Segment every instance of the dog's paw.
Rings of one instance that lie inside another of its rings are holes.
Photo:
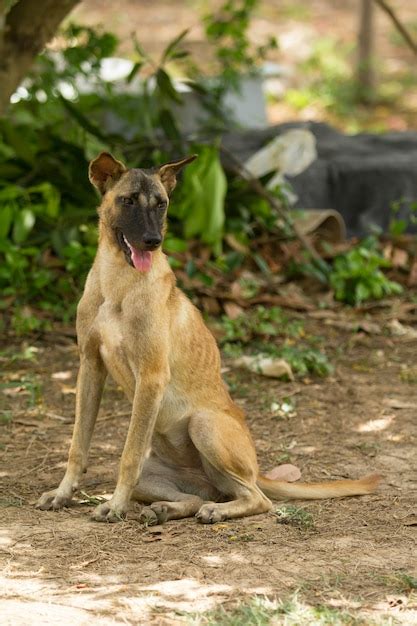
[[[159,518],[157,514],[153,509],[154,508],[150,506],[146,506],[142,508],[142,509],[139,515],[136,519],[141,523],[147,526],[154,526],[163,523]]]
[[[99,522],[116,523],[122,521],[126,518],[126,511],[119,508],[113,506],[111,500],[101,504],[96,507],[92,515],[92,519]]]
[[[203,505],[202,505],[196,515],[199,522],[207,524],[212,524],[222,521],[227,518],[222,512],[218,504],[212,503],[208,503]]]
[[[169,512],[170,502],[155,502],[150,507],[158,519],[158,523],[162,524],[166,522],[169,518]]]
[[[59,488],[51,491],[43,493],[37,502],[35,508],[42,510],[58,510],[62,508],[70,505],[72,497],[68,496],[59,492]]]

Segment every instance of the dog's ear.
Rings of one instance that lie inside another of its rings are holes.
[[[170,162],[161,166],[157,169],[157,173],[169,196],[174,189],[176,185],[176,177],[182,168],[196,159],[197,155],[194,154],[190,156],[174,162]]]
[[[123,163],[117,160],[108,152],[101,152],[95,159],[90,162],[89,167],[89,180],[100,192],[103,195],[114,185],[127,170]]]

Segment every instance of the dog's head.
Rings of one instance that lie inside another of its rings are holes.
[[[89,164],[89,177],[91,182],[101,193],[103,200],[100,210],[100,217],[115,244],[120,248],[129,264],[140,272],[148,272],[152,265],[152,252],[161,246],[166,228],[166,218],[170,195],[175,188],[177,175],[182,168],[195,159],[195,155],[151,169],[127,169],[125,165],[107,152],[103,152]]]

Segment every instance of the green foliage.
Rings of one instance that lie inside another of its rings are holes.
[[[366,300],[376,300],[384,297],[402,293],[401,285],[388,279],[380,269],[389,267],[390,263],[383,257],[378,247],[378,243],[375,237],[369,237],[353,249],[335,259],[330,277],[330,284],[334,290],[336,299],[356,307]]]
[[[333,373],[334,369],[325,353],[315,348],[309,347],[285,345],[278,349],[276,354],[287,361],[290,365],[294,373],[296,373],[300,376],[305,376],[309,374],[325,377]]]
[[[316,338],[309,338],[309,345],[302,341],[305,334],[302,322],[298,320],[290,320],[280,307],[267,308],[261,305],[251,309],[234,319],[225,316],[221,317],[221,327],[223,334],[221,341],[226,354],[232,357],[240,356],[246,345],[253,354],[261,354],[284,359],[291,367],[292,371],[300,376],[311,374],[324,377],[332,373],[333,369],[325,353],[311,345]],[[279,345],[269,340],[275,337],[284,337],[283,345]]]
[[[399,573],[396,577],[398,582],[398,586],[403,590],[407,592],[414,590],[417,590],[417,577],[406,573]]]
[[[189,167],[173,199],[170,212],[170,233],[166,242],[166,250],[173,253],[186,251],[188,239],[199,239],[212,249],[217,269],[225,271],[242,262],[243,254],[232,251],[222,255],[222,241],[226,228],[226,204],[236,237],[246,241],[252,230],[245,225],[253,220],[261,228],[274,220],[270,209],[264,202],[261,212],[254,198],[242,210],[247,184],[240,187],[241,200],[235,211],[235,190],[232,178],[227,179],[220,161],[217,140],[208,145],[184,141],[178,125],[175,111],[182,106],[182,96],[176,89],[170,73],[170,63],[186,71],[191,62],[183,44],[187,31],[182,32],[169,43],[158,61],[151,58],[138,41],[134,38],[134,65],[121,90],[120,82],[106,82],[102,77],[103,60],[117,52],[118,40],[114,35],[92,28],[71,24],[60,33],[60,52],[48,50],[40,55],[32,72],[14,97],[9,116],[0,121],[0,287],[3,297],[0,306],[5,310],[14,309],[9,318],[18,332],[43,329],[53,318],[70,319],[74,312],[76,300],[94,256],[97,243],[96,218],[97,197],[87,178],[88,161],[101,150],[110,150],[132,167],[150,167],[192,152],[198,153],[199,159]],[[226,3],[222,10],[227,22],[222,26],[206,20],[209,39],[215,44],[220,66],[220,84],[209,83],[190,77],[187,84],[216,119],[213,128],[225,128],[220,105],[223,90],[230,82],[229,59],[216,44],[230,42],[234,51],[233,72],[254,65],[256,57],[266,53],[266,49],[250,51],[247,35],[250,17],[257,4],[256,0],[244,0],[240,9],[232,3]],[[204,281],[212,280],[190,261],[185,269],[189,275]]]
[[[28,398],[27,402],[29,407],[34,407],[39,402],[41,395],[41,385],[37,377],[29,374],[23,376],[18,380],[0,382],[0,391],[16,389],[18,392],[23,391]]]
[[[171,206],[170,215],[178,218],[182,224],[184,239],[200,236],[202,241],[213,246],[214,250],[219,254],[221,246],[225,217],[225,211],[224,207],[227,188],[227,182],[225,174],[221,165],[217,148],[210,146],[203,146],[195,148],[200,157],[185,170],[181,187],[181,193]]]
[[[214,117],[213,128],[224,128],[225,121],[220,104],[226,89],[234,86],[239,74],[251,71],[275,43],[272,39],[265,46],[251,48],[248,36],[250,19],[258,4],[257,0],[226,0],[217,14],[205,19],[208,40],[215,46],[220,76],[218,83],[196,79],[196,72],[190,72],[190,58],[183,45],[187,32],[182,32],[169,43],[158,61],[151,58],[138,41],[134,40],[134,66],[121,87],[120,82],[106,82],[102,77],[103,60],[117,52],[118,40],[113,34],[71,24],[62,32],[60,52],[47,51],[40,56],[31,74],[16,94],[8,117],[0,120],[0,287],[2,294],[0,306],[15,329],[22,334],[47,328],[53,319],[71,320],[86,275],[94,257],[97,243],[96,214],[97,197],[87,178],[88,161],[100,150],[111,150],[129,166],[149,167],[194,151],[200,156],[185,172],[170,207],[170,232],[165,243],[166,252],[173,254],[172,266],[179,267],[178,253],[187,252],[188,240],[199,239],[211,249],[214,259],[208,263],[215,273],[233,271],[249,256],[265,274],[270,270],[262,257],[250,249],[250,241],[266,231],[281,232],[277,215],[268,202],[256,195],[243,180],[224,171],[220,161],[218,141],[213,139],[210,145],[184,140],[175,113],[182,105],[182,95],[176,90],[170,71],[172,63],[190,75],[188,83]],[[229,342],[279,335],[283,323],[282,312],[259,309],[253,318],[225,322]],[[190,277],[210,285],[213,279],[190,258],[184,268]],[[349,291],[348,286],[340,286],[340,268],[334,272],[339,295]],[[233,237],[236,246],[223,252],[224,234]],[[327,277],[322,267],[311,265],[325,282]],[[319,370],[321,366],[312,359],[306,370]],[[358,285],[359,298],[364,299],[364,285]],[[282,188],[273,191],[282,200]],[[257,287],[248,285],[249,293]],[[290,335],[290,324],[285,332]]]
[[[304,530],[314,528],[314,521],[312,515],[305,509],[291,505],[286,505],[278,508],[275,512],[278,523],[291,525]]]
[[[217,61],[220,68],[219,85],[221,92],[232,87],[239,89],[239,82],[242,74],[251,74],[257,71],[259,62],[264,59],[270,50],[277,48],[277,42],[275,37],[270,36],[264,44],[253,49],[248,34],[250,20],[259,3],[259,0],[226,0],[217,13],[210,13],[205,18],[205,29],[208,40],[213,44]]]
[[[312,44],[312,51],[308,58],[298,64],[297,73],[301,78],[299,85],[286,91],[284,98],[287,104],[294,109],[296,113],[312,107],[326,119],[331,120],[346,131],[353,133],[364,131],[383,132],[387,130],[387,115],[397,111],[400,115],[407,111],[410,92],[415,86],[415,72],[413,67],[401,64],[386,64],[382,58],[374,59],[377,72],[379,77],[378,84],[370,91],[357,80],[357,74],[353,70],[355,63],[355,53],[354,46],[332,36],[323,37],[319,36]]]
[[[417,223],[417,202],[413,201],[411,202],[405,198],[402,198],[397,201],[391,203],[391,218],[389,226],[389,232],[392,237],[397,237],[405,233],[408,227],[411,225],[415,226]],[[399,216],[400,212],[404,215],[401,217]]]
[[[17,351],[13,348],[8,348],[5,350],[0,351],[0,362],[5,361],[10,364],[16,362],[27,361],[32,362],[36,362],[38,349],[34,346],[23,346],[21,351]]]
[[[227,316],[223,316],[221,320],[224,334],[222,341],[225,343],[234,342],[248,343],[253,339],[257,337],[272,337],[283,336],[298,337],[303,334],[303,326],[301,321],[290,321],[283,311],[280,307],[275,307],[267,308],[260,305],[251,309],[234,319],[232,319]]]
[[[189,623],[196,625],[221,626],[341,626],[370,626],[377,625],[375,621],[369,619],[369,614],[364,617],[354,615],[350,612],[323,605],[311,606],[300,600],[295,593],[292,597],[272,601],[263,596],[256,596],[234,607],[220,607],[204,613],[195,614],[190,617]],[[377,624],[383,624],[379,620]]]
[[[350,115],[352,110],[358,99],[358,88],[356,80],[352,76],[351,65],[348,58],[352,47],[344,45],[332,38],[328,37],[317,40],[314,44],[311,56],[301,64],[300,70],[306,79],[303,83],[303,87],[298,89],[289,89],[285,95],[286,101],[297,110],[301,110],[316,103],[324,110],[340,116]]]

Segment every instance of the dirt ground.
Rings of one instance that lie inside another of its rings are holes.
[[[338,316],[345,328],[329,325],[325,320],[303,315],[306,332],[320,337],[336,372],[327,379],[307,378],[285,383],[237,370],[227,363],[226,378],[237,401],[246,408],[263,472],[285,461],[299,466],[304,481],[357,476],[377,471],[383,474],[384,480],[375,496],[296,504],[312,516],[313,524],[279,524],[274,513],[207,526],[190,519],[148,529],[133,519],[114,525],[101,525],[88,519],[93,507],[90,501],[58,512],[40,512],[32,507],[40,493],[56,486],[63,474],[72,428],[77,355],[74,341],[56,334],[29,344],[12,343],[0,353],[5,376],[2,393],[0,534],[1,582],[1,620],[3,624],[90,624],[168,624],[199,623],[224,624],[267,623],[252,621],[216,621],[211,611],[220,605],[228,611],[259,598],[295,602],[298,607],[274,624],[417,624],[417,599],[415,590],[416,558],[416,421],[417,397],[416,340],[351,332],[346,321],[352,313],[341,311]],[[114,486],[117,467],[128,424],[129,406],[115,386],[108,384],[94,437],[89,469],[83,487],[88,496],[110,493]],[[278,418],[270,406],[289,396],[296,407],[290,417]],[[309,607],[326,607],[328,613],[318,620],[301,618]],[[388,310],[382,309],[371,319],[380,321]]]

